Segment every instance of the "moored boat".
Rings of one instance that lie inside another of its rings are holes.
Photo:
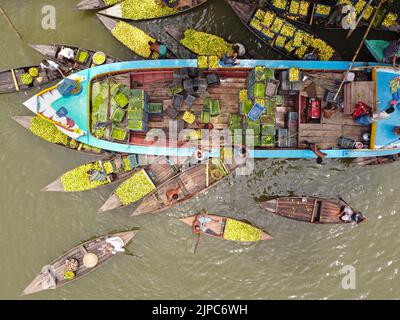
[[[292,59],[323,60],[323,61],[332,60],[341,60],[340,55],[334,48],[318,36],[303,28],[295,22],[287,20],[270,10],[259,7],[253,3],[249,2],[243,2],[228,0],[229,4],[242,22],[252,33],[264,43],[275,50],[283,56]]]
[[[205,192],[225,179],[234,171],[237,166],[237,162],[232,159],[225,161],[219,158],[212,158],[185,171],[175,176],[158,187],[145,198],[131,216],[152,213],[159,213],[175,206],[176,205],[184,203],[192,198]]]
[[[137,155],[123,155],[117,154],[98,160],[87,163],[71,170],[65,173],[43,189],[41,191],[54,192],[78,192],[85,191],[112,185],[119,183],[127,179],[138,170],[138,160]]]
[[[130,205],[144,198],[154,190],[164,183],[178,174],[190,166],[188,163],[182,162],[182,164],[174,163],[171,158],[162,157],[158,157],[149,161],[149,164],[140,168],[140,171],[136,172],[118,186],[115,190],[99,210],[98,212],[104,212],[125,207]]]
[[[400,154],[395,154],[393,155],[378,157],[362,158],[356,158],[351,162],[353,163],[360,166],[371,166],[389,164],[400,161]]]
[[[90,10],[103,9],[110,6],[114,5],[121,1],[122,0],[81,0],[75,7],[76,9],[81,10]]]
[[[240,65],[233,68],[223,66],[213,69],[197,69],[198,60],[161,60],[156,61],[135,61],[101,66],[82,71],[68,78],[80,83],[82,90],[79,94],[62,95],[57,88],[64,83],[37,94],[24,103],[32,112],[38,113],[56,125],[62,132],[83,143],[114,152],[172,156],[191,156],[199,147],[199,142],[217,158],[220,154],[220,144],[209,146],[207,141],[203,141],[200,133],[207,127],[216,137],[217,133],[230,140],[235,130],[253,130],[253,134],[246,137],[244,142],[241,132],[234,144],[251,145],[249,156],[257,158],[316,158],[317,154],[310,149],[310,145],[317,145],[327,158],[347,158],[383,156],[398,153],[399,140],[393,128],[397,126],[400,116],[399,110],[395,109],[387,118],[365,125],[355,121],[352,115],[361,95],[365,104],[371,107],[373,112],[384,111],[389,108],[393,98],[392,90],[400,77],[400,71],[374,63],[355,62],[351,71],[352,78],[338,94],[338,101],[343,104],[343,108],[332,108],[332,100],[347,69],[352,65],[348,62],[239,60]],[[67,112],[67,116],[58,116],[60,109]],[[363,140],[367,133],[370,137],[368,142]],[[68,126],[68,119],[72,120],[73,127]]]
[[[345,26],[349,26],[359,20],[357,27],[363,27],[368,26],[376,11],[378,1],[374,1],[371,5],[367,7],[369,1],[363,0],[348,1],[346,0],[340,2],[335,0],[315,1],[291,0],[273,0],[267,2],[266,7],[274,11],[280,16],[290,20],[295,23],[301,24],[305,27],[313,26],[326,29],[350,29]],[[389,10],[390,9],[381,6],[374,21],[372,27],[377,30],[398,32],[400,29],[400,22],[398,14]],[[354,9],[354,14],[350,13],[350,9],[342,10],[344,5],[352,5]]]
[[[108,155],[106,151],[93,147],[86,145],[71,138],[57,129],[56,126],[44,120],[37,116],[14,116],[13,119],[14,120],[23,127],[44,140],[62,148],[76,151],[82,153],[93,155],[97,155],[101,156]]]
[[[351,214],[357,214],[358,212],[347,205],[338,201],[313,197],[282,197],[263,202],[260,206],[267,211],[287,218],[299,221],[318,224],[342,224],[352,222]],[[366,218],[361,215],[357,223],[364,221]],[[344,219],[343,217],[347,212],[350,215],[348,220]],[[355,215],[353,219],[357,219]]]
[[[384,53],[384,51],[388,46],[390,42],[389,41],[381,40],[366,40],[365,43],[366,46],[370,52],[378,62],[385,63],[386,63]],[[398,54],[400,55],[400,48]]]
[[[63,59],[62,64],[74,69],[75,70],[83,70],[91,67],[92,66],[120,62],[121,60],[117,58],[108,55],[100,51],[96,51],[82,48],[75,46],[61,44],[41,45],[37,45],[29,44],[30,47],[41,54],[45,57],[56,61],[60,52],[64,49],[73,49],[74,59],[70,60]]]
[[[169,49],[160,42],[158,42],[156,38],[154,38],[140,29],[134,26],[122,21],[101,15],[97,14],[98,18],[103,24],[112,34],[116,39],[131,50],[136,54],[146,59],[175,58],[175,56],[170,49]],[[158,53],[151,50],[149,43],[158,43],[166,48],[165,55],[162,56]]]
[[[254,226],[247,222],[240,221],[229,217],[220,216],[206,213],[203,213],[181,219],[179,220],[192,228],[192,232],[197,235],[204,235],[216,238],[227,240],[247,243],[269,240],[273,239],[268,233]]]
[[[131,231],[114,233],[103,236],[97,238],[83,243],[75,247],[62,255],[47,265],[43,267],[41,273],[23,290],[23,295],[27,295],[50,289],[55,289],[79,279],[102,266],[123,251],[123,247],[129,243],[138,231]]]
[[[153,0],[143,0],[139,1],[133,0],[126,0],[102,11],[98,13],[116,18],[136,21],[141,20],[147,20],[168,17],[184,13],[201,5],[207,2],[207,0],[193,0],[175,1],[175,5],[171,7],[161,4],[161,1]]]

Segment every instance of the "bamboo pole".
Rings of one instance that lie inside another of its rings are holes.
[[[316,10],[316,3],[314,3],[312,9],[311,17],[309,23],[310,26],[312,26],[313,21],[315,12]]]
[[[343,79],[333,99],[335,102],[342,88],[349,73],[352,68],[357,57],[359,53],[360,52],[365,40],[367,37],[372,27],[372,25],[381,7],[386,0],[381,0],[373,16],[365,34],[352,60],[348,69],[347,69]]]
[[[16,28],[10,19],[1,7],[0,8],[0,12],[3,16],[9,25],[12,30],[16,33],[20,40],[21,39],[22,41],[22,37],[21,35]]]
[[[18,84],[18,81],[17,81],[14,69],[11,69],[11,72],[15,88],[18,93],[20,90],[20,88]]]
[[[364,8],[361,13],[359,17],[356,22],[356,24],[354,28],[350,28],[350,29],[346,37],[346,39],[348,39],[356,29],[358,25],[363,17],[365,13],[372,4],[373,0],[369,0],[369,1]]]

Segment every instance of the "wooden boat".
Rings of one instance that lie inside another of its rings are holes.
[[[2,71],[0,73],[0,94],[17,92],[29,90],[35,88],[40,88],[43,86],[60,78],[59,72],[45,69],[43,71],[39,65],[30,66],[18,68]],[[28,73],[30,68],[35,68],[39,71],[39,75],[33,81],[31,85],[26,85],[22,83],[21,78],[22,74]],[[42,81],[38,81],[39,78]]]
[[[67,136],[68,142],[67,144],[53,144],[64,149],[73,150],[77,152],[78,152],[86,154],[100,156],[104,156],[108,154],[106,151],[100,149],[94,148],[88,145],[86,145],[80,142],[77,142],[73,139]],[[31,129],[32,121],[34,117],[30,116],[14,116],[13,119],[14,120],[23,127],[28,130],[31,131]]]
[[[103,9],[110,6],[103,0],[81,0],[75,7],[76,9],[81,10],[92,10]],[[117,1],[119,0],[115,1],[113,2],[115,3],[119,2]]]
[[[378,111],[385,110],[392,99],[390,81],[400,79],[400,71],[377,63],[356,62],[353,66],[354,81],[345,84],[339,94],[339,98],[345,108],[338,108],[330,118],[321,109],[328,104],[326,100],[337,92],[344,73],[350,67],[350,62],[330,61],[298,61],[242,60],[240,65],[235,67],[222,66],[216,69],[196,70],[197,60],[170,60],[132,61],[101,66],[79,72],[68,79],[86,79],[82,84],[83,89],[79,94],[63,97],[55,87],[43,91],[23,103],[32,112],[37,113],[39,96],[40,109],[52,123],[57,123],[60,130],[77,141],[96,147],[125,154],[145,154],[157,156],[192,156],[197,149],[201,148],[212,153],[212,157],[220,156],[221,142],[212,145],[197,134],[205,125],[202,115],[205,107],[209,107],[210,99],[220,104],[217,113],[208,120],[213,126],[213,134],[229,138],[236,125],[243,129],[254,129],[254,135],[238,142],[234,138],[235,144],[249,144],[254,137],[253,151],[248,156],[258,158],[317,158],[316,154],[310,149],[309,144],[316,144],[328,158],[351,158],[384,156],[397,153],[400,142],[393,129],[400,121],[400,114],[395,112],[388,118],[375,122],[370,126],[362,126],[354,121],[352,114],[360,95],[366,104]],[[251,123],[239,100],[240,92],[247,89],[247,98],[253,107],[252,88],[246,85],[254,79],[256,66],[265,76],[262,84],[278,87],[279,96],[266,105],[267,98],[262,98],[264,104],[268,107],[267,114],[256,123]],[[127,94],[126,100],[129,106],[129,97],[140,95],[140,107],[143,112],[139,126],[131,126],[126,115],[116,126],[108,110],[108,104],[101,104],[103,118],[94,121],[92,115],[100,112],[96,103],[98,95],[118,99],[120,90]],[[206,87],[208,97],[196,95],[191,107],[185,103],[181,103],[184,96],[179,97],[179,105],[173,102],[174,96],[170,89],[179,75],[190,71],[199,82],[211,77],[219,77],[219,82]],[[64,125],[56,112],[61,106],[68,111],[68,118],[73,120],[77,128],[72,129]],[[110,134],[97,135],[97,128],[101,125],[107,126],[111,132],[123,133],[123,137]],[[370,143],[364,145],[362,149],[357,148],[353,141],[360,142],[366,132],[371,136]],[[146,115],[146,103],[156,104],[160,108],[157,114],[151,113]],[[287,77],[290,71],[298,71],[300,81],[290,82]],[[185,112],[190,112],[195,121],[191,123],[184,121]],[[108,89],[111,85],[119,90],[110,94]],[[196,136],[188,141],[188,130]],[[262,124],[266,132],[260,134]],[[177,128],[178,134],[174,133],[173,126]],[[283,129],[282,135],[275,130]],[[171,115],[170,108],[176,111]],[[92,89],[102,88],[100,92]]]
[[[365,43],[366,46],[370,52],[378,62],[380,62],[384,63],[384,51],[388,46],[390,42],[389,41],[381,40],[366,40]],[[399,56],[400,54],[400,48],[399,50]]]
[[[99,19],[110,32],[113,32],[114,28],[116,28],[118,24],[123,24],[128,25],[126,22],[121,21],[98,14],[96,15]],[[136,54],[144,58],[149,59],[158,59],[158,55],[153,52],[152,53],[149,49],[150,54],[146,56],[144,53],[138,51],[130,46],[119,39],[113,34],[114,37],[123,44],[129,48]],[[131,25],[129,25],[129,27],[132,33],[134,32],[136,33],[140,33],[140,35],[145,34],[149,39],[152,38],[150,35],[148,35],[138,28],[135,27]],[[176,58],[176,56],[170,49],[168,49],[167,58]],[[150,47],[148,44],[148,42],[146,46]],[[158,41],[161,45],[162,43]]]
[[[117,154],[106,157],[100,160],[92,161],[71,170],[65,173],[43,189],[41,191],[52,192],[78,192],[102,188],[102,187],[114,185],[122,182],[130,177],[135,172],[139,169],[138,164],[137,155],[121,155]],[[86,171],[91,170],[101,170],[106,174],[105,181],[90,181],[91,175],[87,173],[84,181],[79,181],[82,177],[81,168]]]
[[[271,1],[266,2],[266,7],[276,12],[279,16],[301,25],[306,28],[315,27],[333,30],[343,30],[342,22],[349,13],[343,14],[338,19],[334,19],[333,15],[336,10],[340,10],[337,5],[338,1],[334,0],[316,1],[303,1],[301,2],[306,3],[307,7],[302,14],[291,14],[292,3],[299,3],[299,1],[288,0],[287,6],[283,9],[275,7]],[[382,7],[379,11],[376,19],[372,26],[376,30],[399,32],[400,28],[400,23],[397,14],[384,7]],[[378,1],[375,1],[365,12],[357,27],[364,27],[368,26],[377,8]],[[354,7],[356,10],[356,21],[358,20],[368,1],[360,0],[354,2]],[[393,24],[386,26],[386,18],[393,14],[397,17],[393,23]],[[296,5],[292,7],[298,10],[299,6]],[[324,12],[317,12],[324,7]]]
[[[268,9],[262,9],[256,5],[250,2],[243,2],[228,0],[229,4],[242,22],[254,35],[264,43],[285,57],[292,59],[303,59],[309,53],[313,51],[317,52],[312,60],[341,60],[340,55],[336,50],[316,35],[305,29],[294,21],[288,21],[280,17],[276,17],[277,14]],[[271,26],[273,26],[273,22],[279,18],[281,23],[279,29],[282,31],[270,31],[273,29],[263,27],[264,25],[261,20],[257,18],[259,12],[269,13],[273,17],[271,21]],[[293,34],[289,36],[283,35],[284,28],[290,29]],[[298,32],[300,38],[295,46],[292,37],[296,38]],[[319,44],[312,47],[311,39],[317,40]]]
[[[125,247],[139,231],[136,230],[134,231],[120,232],[110,234],[82,243],[59,257],[43,268],[41,273],[23,290],[23,295],[27,295],[39,292],[48,289],[54,289],[82,278],[83,277],[102,266],[112,258],[118,255],[119,253],[114,254],[106,241],[111,238],[120,238],[124,244]],[[78,261],[79,266],[75,273],[75,277],[70,280],[64,280],[64,274],[66,271],[66,261],[70,259],[74,259]],[[88,253],[96,255],[98,259],[97,265],[90,268],[86,267],[83,262],[85,257]]]
[[[184,203],[194,197],[205,192],[227,178],[237,166],[236,161],[231,161],[229,164],[218,158],[214,158],[206,161],[193,167],[170,179],[158,187],[144,199],[137,209],[133,212],[132,216],[135,216],[148,213],[158,213],[173,207],[178,204]],[[171,195],[171,191],[175,192],[173,196],[177,195],[177,200]]]
[[[181,219],[179,220],[191,227],[194,234],[200,235],[204,235],[216,238],[247,243],[260,241],[271,240],[272,238],[268,233],[246,222],[244,222],[231,218],[205,213],[199,214]],[[240,228],[241,232],[235,232],[235,229],[239,229]]]
[[[69,48],[73,50],[75,57],[76,62],[80,51],[85,51],[88,55],[85,62],[78,62],[76,66],[78,68],[74,68],[74,62],[64,61],[62,63],[70,68],[73,68],[76,70],[84,70],[91,67],[95,65],[93,61],[93,57],[97,51],[81,48],[80,47],[61,44],[41,45],[37,45],[29,44],[29,46],[41,54],[45,57],[53,60],[57,60],[58,55],[61,50],[65,48]],[[121,61],[120,59],[107,55],[104,64],[116,63]]]
[[[379,157],[363,158],[364,157],[359,158],[355,158],[352,162],[353,163],[360,166],[367,166],[382,165],[397,162],[400,160],[400,154],[396,154],[392,155]]]
[[[170,179],[178,174],[183,168],[175,164],[167,158],[163,157],[156,157],[151,163],[146,166],[141,168],[141,171],[146,177],[154,186],[155,189]],[[99,210],[98,212],[104,212],[125,207],[133,203],[127,204],[123,203],[118,195],[118,191],[116,189]],[[119,187],[120,188],[124,188],[124,181]],[[130,183],[128,179],[125,183]]]
[[[183,1],[179,1],[180,3],[174,12],[162,15],[153,14],[152,16],[144,16],[139,18],[135,18],[131,16],[124,16],[123,10],[124,2],[119,3],[102,11],[98,12],[101,14],[120,19],[131,20],[135,21],[155,19],[170,17],[176,15],[185,13],[190,10],[194,9],[207,2],[207,0],[185,0]],[[144,4],[141,4],[141,8],[145,7]],[[149,4],[152,5],[152,3]]]
[[[337,201],[313,197],[282,197],[261,203],[260,207],[270,212],[291,219],[304,222],[320,224],[341,224],[348,223],[341,219],[345,205]],[[354,209],[350,208],[355,212],[357,212]]]

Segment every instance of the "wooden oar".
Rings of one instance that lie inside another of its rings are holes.
[[[201,237],[201,233],[199,233],[195,244],[193,253],[196,254],[200,241]]]
[[[20,91],[20,87],[19,87],[17,79],[15,73],[14,69],[11,69],[11,72],[15,88],[18,93]]]
[[[334,103],[335,102],[342,88],[349,73],[352,68],[357,57],[359,53],[360,52],[365,40],[367,37],[372,27],[372,25],[375,20],[380,8],[386,0],[381,0],[373,16],[365,34],[356,52],[348,69],[347,69],[343,79],[333,99]]]
[[[20,40],[21,39],[22,41],[22,37],[21,35],[16,28],[10,19],[1,7],[0,8],[0,12],[4,17],[7,22],[12,30],[16,33]]]
[[[356,29],[358,25],[363,17],[365,13],[372,4],[373,0],[369,0],[369,1],[364,8],[361,13],[359,17],[356,22],[356,24],[354,28],[350,28],[350,29],[346,37],[346,39],[348,39]]]

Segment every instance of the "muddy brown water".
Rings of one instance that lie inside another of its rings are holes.
[[[141,231],[128,249],[138,257],[122,255],[82,280],[55,290],[40,293],[23,299],[262,299],[271,298],[294,299],[349,299],[400,298],[400,284],[398,270],[400,262],[400,225],[398,207],[399,201],[400,162],[380,167],[361,168],[334,160],[327,160],[321,165],[305,160],[264,160],[256,162],[254,173],[250,176],[231,178],[205,194],[185,204],[161,214],[129,218],[134,206],[105,214],[95,213],[111,192],[111,188],[76,194],[53,194],[39,192],[43,187],[67,170],[92,159],[91,157],[60,149],[44,142],[32,135],[13,121],[12,116],[30,114],[21,103],[35,92],[30,92],[0,96],[0,200],[1,204],[0,241],[0,299],[18,299],[23,289],[41,269],[41,267],[80,242],[112,231],[139,227]],[[137,58],[112,38],[93,13],[75,11],[72,6],[78,1],[52,0],[20,0],[12,1],[0,0],[0,5],[10,16],[23,37],[21,42],[10,29],[4,19],[0,16],[0,70],[39,62],[41,57],[28,47],[26,43],[66,43],[102,50],[123,59]],[[340,226],[308,225],[264,213],[258,206],[259,201],[270,197],[289,194],[322,196],[336,198],[340,195],[370,217],[367,222],[358,226]],[[207,4],[184,16],[136,24],[172,45],[173,41],[161,30],[167,24],[185,25],[222,35],[229,40],[242,42],[268,59],[280,59],[273,50],[267,49],[244,28],[225,2],[220,0],[211,0]],[[273,234],[274,240],[249,246],[207,238],[202,239],[198,253],[193,255],[192,250],[195,239],[188,228],[177,219],[204,210],[250,221]],[[322,36],[329,37],[343,53],[349,60],[362,35],[358,31],[349,42],[344,41],[344,32],[320,32]],[[54,5],[57,15],[56,30],[44,30],[41,26],[43,5]],[[348,265],[356,268],[356,289],[343,290],[341,268]],[[362,52],[359,59],[372,59],[368,53]],[[383,37],[394,38],[391,34],[383,33]]]

